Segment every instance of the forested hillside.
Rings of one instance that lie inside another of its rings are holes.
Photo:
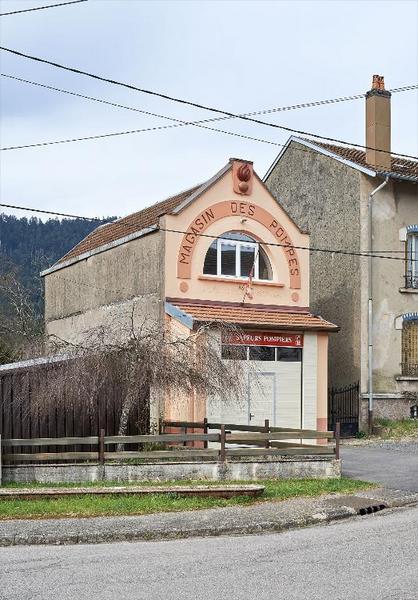
[[[15,341],[19,345],[21,339],[31,333],[29,330],[40,330],[42,326],[43,304],[43,289],[39,273],[54,263],[96,227],[101,223],[77,219],[52,219],[45,221],[35,218],[19,218],[10,215],[0,214],[0,363],[10,358],[10,348],[15,348]]]

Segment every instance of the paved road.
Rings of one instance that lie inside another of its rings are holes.
[[[346,476],[380,483],[389,488],[406,490],[418,492],[418,445],[415,441],[410,443],[384,443],[374,446],[362,446],[356,447],[342,446],[341,452],[343,472]]]
[[[221,598],[238,600],[417,600],[418,572],[416,561],[418,542],[418,507],[385,512],[324,526],[301,529],[273,535],[240,537],[202,538],[165,542],[144,542],[72,546],[42,546],[0,548],[0,600],[177,600],[203,600]]]

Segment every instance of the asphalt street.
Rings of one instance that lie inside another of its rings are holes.
[[[389,442],[377,445],[353,447],[344,445],[341,449],[342,465],[342,474],[348,477],[381,483],[384,487],[418,492],[418,442],[397,443]]]
[[[164,542],[144,542],[70,546],[18,546],[0,549],[0,600],[120,600],[197,600],[223,598],[234,600],[390,600],[417,600],[418,570],[415,565],[418,542],[418,507],[382,512],[329,525],[294,530],[273,535],[238,537],[201,538]]]

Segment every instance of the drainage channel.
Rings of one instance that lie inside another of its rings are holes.
[[[384,504],[375,504],[377,505],[372,505],[358,509],[357,514],[358,514],[362,516],[373,513],[378,512],[387,508],[388,508],[388,506]]]

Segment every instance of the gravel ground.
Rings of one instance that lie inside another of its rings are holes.
[[[343,448],[348,447],[365,447],[367,448],[374,447],[386,449],[398,452],[407,452],[418,453],[418,437],[409,437],[407,438],[393,439],[371,438],[357,439],[355,438],[345,439],[341,441],[341,445]]]

